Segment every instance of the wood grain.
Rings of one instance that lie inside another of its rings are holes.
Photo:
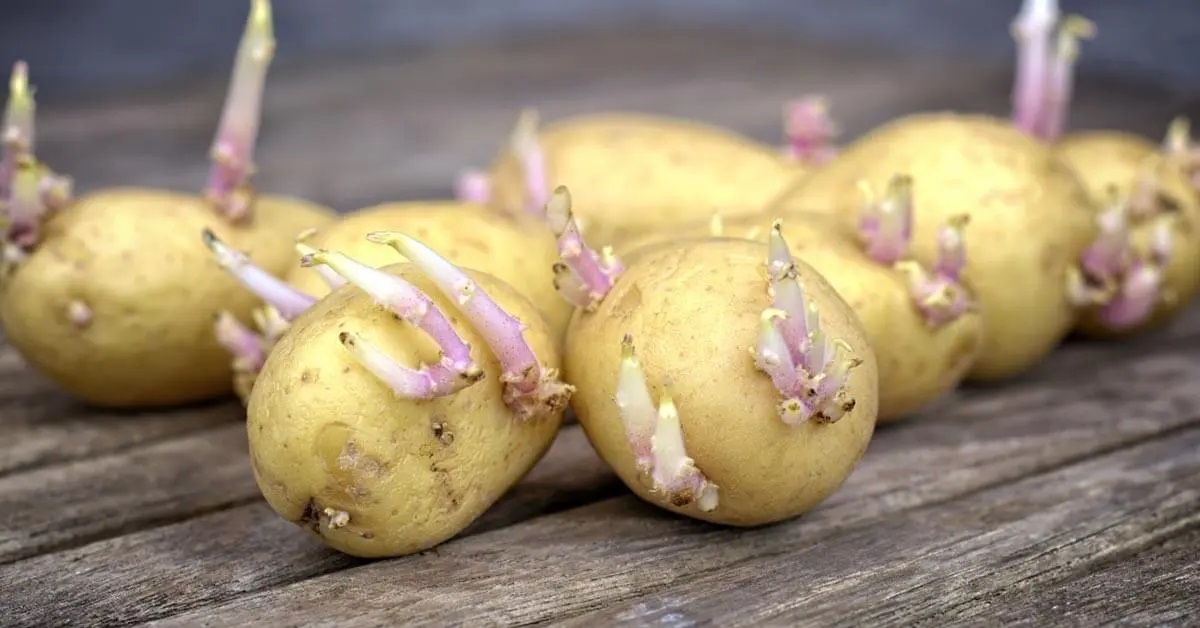
[[[110,454],[238,420],[244,415],[235,402],[215,402],[166,411],[138,412],[123,412],[90,408],[72,399],[49,382],[27,368],[15,351],[0,338],[0,433],[0,477],[50,464],[81,460],[100,455]]]
[[[160,525],[256,499],[259,495],[249,469],[244,426],[238,424],[223,426],[123,452],[0,478],[0,564],[62,547],[68,547],[153,525]]]
[[[41,626],[77,622],[89,625],[123,625],[147,621],[256,591],[364,563],[329,549],[274,513],[265,503],[257,500],[252,503],[0,567],[0,612],[4,625]],[[618,479],[594,456],[579,427],[565,429],[539,465],[514,489],[462,534],[468,536],[611,496],[621,489]]]
[[[1053,621],[1083,626],[1093,626],[1108,622],[1126,626],[1188,625],[1198,616],[1197,599],[1200,595],[1200,529],[1194,529],[1129,555],[1108,556],[1109,560],[1092,561],[1082,566],[1073,577],[1052,583],[1025,583],[974,602],[949,609],[939,615],[940,622],[971,623],[986,619],[1006,625],[1033,625],[1041,621],[1043,625]]]
[[[198,621],[212,611],[214,623],[232,623],[263,615],[305,622],[359,621],[369,624],[391,620],[423,622],[502,623],[538,622],[590,610],[707,575],[714,579],[743,562],[766,556],[788,558],[856,530],[868,535],[907,509],[930,508],[956,513],[955,498],[1019,480],[1200,423],[1200,363],[1193,355],[1149,355],[1138,361],[1098,361],[1090,379],[1065,389],[1043,379],[1009,389],[973,391],[929,420],[903,423],[879,431],[859,468],[839,493],[818,509],[791,523],[753,531],[722,529],[667,515],[631,497],[617,498],[448,544],[433,554],[363,566],[232,601],[225,606],[182,615],[177,622]],[[1039,404],[1005,413],[1005,399],[1037,398]],[[795,594],[802,586],[790,580],[782,590]],[[792,572],[802,571],[795,561],[788,563]]]
[[[649,625],[701,617],[720,625],[898,625],[941,625],[962,620],[954,611],[961,607],[979,608],[991,596],[1020,588],[1028,592],[1065,578],[1110,555],[1142,549],[1184,530],[1200,526],[1200,457],[1194,455],[1200,445],[1200,428],[1168,433],[1145,444],[971,496],[951,508],[923,509],[784,555],[768,551],[697,578],[575,619],[570,625],[602,625],[615,621]],[[1032,619],[1053,625],[1058,615],[1052,611]],[[1200,613],[1200,598],[1186,604],[1191,613]],[[1101,613],[1099,624],[1118,618]],[[793,578],[802,578],[805,586],[796,586]]]

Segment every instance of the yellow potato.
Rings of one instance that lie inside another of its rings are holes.
[[[555,339],[563,337],[573,309],[554,289],[553,266],[558,256],[555,240],[547,227],[531,219],[523,218],[510,219],[477,205],[445,201],[421,201],[378,205],[356,211],[305,239],[305,243],[313,247],[340,251],[369,265],[377,267],[406,261],[394,248],[369,242],[364,236],[371,231],[403,231],[424,242],[457,266],[488,272],[516,289],[533,302],[552,329]],[[284,279],[295,288],[316,297],[324,296],[330,289],[315,270],[295,265]]]
[[[1096,235],[1093,207],[1081,183],[1046,145],[1014,128],[1008,121],[983,116],[935,113],[911,116],[889,123],[846,147],[841,155],[812,175],[794,194],[769,208],[769,216],[790,209],[828,212],[840,217],[848,225],[856,224],[862,197],[857,185],[862,180],[878,192],[897,174],[913,177],[915,212],[911,253],[923,265],[933,264],[937,251],[935,232],[952,217],[966,213],[971,219],[964,236],[968,259],[964,279],[975,291],[983,321],[984,346],[967,379],[997,380],[1019,375],[1047,355],[1068,334],[1078,316],[1067,295],[1068,271]]]
[[[783,520],[806,512],[834,492],[856,466],[872,435],[877,413],[877,364],[864,332],[850,308],[814,269],[800,261],[796,264],[800,284],[819,313],[821,330],[831,339],[844,343],[849,356],[860,361],[843,389],[851,409],[833,423],[814,418],[792,425],[781,420],[781,395],[752,355],[763,323],[762,313],[773,304],[767,293],[767,246],[745,240],[716,239],[658,245],[637,254],[594,313],[579,309],[569,331],[565,359],[567,380],[577,387],[572,405],[594,448],[628,486],[644,500],[672,511],[723,525],[752,526]],[[664,385],[669,381],[686,452],[707,482],[716,486],[715,495],[705,490],[656,491],[637,459],[635,445],[650,451],[649,438],[631,439],[627,434],[619,402],[623,336],[630,333],[653,403],[665,404]]]
[[[547,186],[567,185],[575,198],[577,219],[593,248],[614,244],[646,232],[706,218],[714,212],[754,211],[805,174],[806,169],[785,156],[782,151],[721,128],[687,120],[630,113],[608,113],[569,118],[547,126],[538,138],[545,161],[544,180]],[[490,168],[491,204],[507,212],[525,212],[528,195],[523,166],[508,150]]]
[[[908,276],[892,267],[879,264],[868,257],[849,230],[830,216],[794,211],[783,217],[783,228],[793,255],[811,266],[829,282],[852,308],[866,333],[877,359],[879,374],[878,422],[885,423],[912,415],[958,385],[977,356],[982,345],[982,320],[977,312],[968,311],[948,323],[935,327],[928,325],[909,292]],[[672,235],[660,233],[631,245],[636,257],[638,247],[657,242],[705,238],[713,235],[767,242],[771,226],[766,217],[738,217],[722,221],[715,234],[712,225],[698,224],[676,230]]]
[[[1153,196],[1143,201],[1135,199],[1131,223],[1133,246],[1141,254],[1147,254],[1156,219],[1165,215],[1171,218],[1172,251],[1164,273],[1162,286],[1169,298],[1159,302],[1148,319],[1130,328],[1116,328],[1102,320],[1094,310],[1086,312],[1079,324],[1079,330],[1088,336],[1109,337],[1121,336],[1158,326],[1170,320],[1192,301],[1200,284],[1200,200],[1183,172],[1165,160],[1160,146],[1136,135],[1115,131],[1092,131],[1069,134],[1056,145],[1056,152],[1076,173],[1098,205],[1110,203],[1110,189],[1123,197],[1133,194],[1141,176],[1150,175],[1157,184]]]
[[[279,514],[337,550],[360,557],[398,556],[426,549],[455,536],[478,517],[534,466],[550,445],[562,421],[562,411],[520,421],[503,401],[500,364],[479,332],[453,311],[455,307],[413,265],[399,264],[384,269],[409,281],[428,295],[472,349],[472,355],[485,378],[453,394],[426,400],[404,399],[359,364],[338,339],[343,332],[358,333],[396,361],[411,366],[438,361],[438,346],[424,333],[402,321],[355,286],[340,287],[297,318],[270,355],[249,400],[247,428],[255,478],[268,503]],[[504,308],[529,325],[523,334],[547,368],[558,368],[558,357],[550,334],[530,301],[491,275],[468,270],[469,275]]]
[[[199,236],[206,227],[235,246],[244,247],[256,233],[229,225],[198,197],[151,189],[117,188],[85,195],[47,220],[39,246],[0,283],[0,319],[10,343],[36,368],[65,390],[90,403],[111,408],[174,405],[227,394],[231,389],[229,357],[213,337],[213,316],[222,308],[246,318],[257,299],[212,261]]]

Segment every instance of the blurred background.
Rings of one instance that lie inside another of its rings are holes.
[[[849,137],[906,112],[932,108],[961,108],[1006,115],[1014,51],[1008,28],[1021,0],[274,0],[278,52],[268,82],[260,157],[263,184],[345,207],[375,200],[446,193],[457,169],[490,161],[520,106],[538,105],[546,118],[614,108],[685,115],[729,126],[763,140],[779,139],[781,103],[802,93],[827,93]],[[123,182],[195,188],[203,177],[204,161],[248,7],[246,0],[6,0],[0,7],[0,63],[29,60],[41,107],[39,142],[43,153],[74,173],[82,187]],[[1098,38],[1084,43],[1074,123],[1084,126],[1116,126],[1158,136],[1172,115],[1200,109],[1200,0],[1061,0],[1063,12],[1081,12],[1098,24]]]
[[[909,51],[997,58],[1012,55],[1005,27],[1019,7],[1019,0],[324,0],[276,0],[275,7],[280,60],[418,46],[460,45],[481,40],[537,37],[564,30],[678,25],[739,28],[833,42],[854,42]],[[38,67],[41,84],[58,89],[88,89],[119,84],[144,84],[223,66],[237,40],[246,4],[237,0],[6,0],[0,10],[0,52],[5,60],[22,56]],[[1063,12],[1083,12],[1098,25],[1101,37],[1088,45],[1085,63],[1091,68],[1146,75],[1162,81],[1200,88],[1200,3],[1196,0],[1062,0]]]

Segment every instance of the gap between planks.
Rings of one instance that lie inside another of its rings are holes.
[[[1152,354],[1137,360],[1105,360],[1089,380],[1065,389],[1035,379],[1013,390],[1001,389],[965,397],[928,420],[912,421],[881,429],[862,464],[843,489],[820,508],[795,523],[812,536],[828,536],[849,528],[860,528],[904,510],[949,502],[960,496],[1059,467],[1193,423],[1200,412],[1200,363],[1185,356]],[[324,558],[315,547],[293,541],[302,534],[257,504],[20,563],[0,571],[0,582],[7,590],[17,583],[28,599],[7,615],[36,622],[86,619],[102,623],[149,620],[176,611],[227,600],[349,565]],[[580,532],[575,521],[589,516],[622,520],[656,513],[630,496],[577,510],[567,516],[553,516],[514,526],[537,529],[532,542],[540,543],[552,538],[568,540]],[[996,402],[1017,395],[1041,401],[1040,407],[1005,414]],[[358,569],[405,569],[416,557],[352,569],[344,575],[354,583]],[[181,555],[189,563],[209,567],[180,573]],[[452,542],[434,553],[451,552],[468,539]],[[324,586],[338,588],[338,575],[320,579]],[[609,542],[626,544],[618,528]],[[478,537],[493,539],[509,534],[502,530]],[[91,577],[70,576],[72,568],[81,568]],[[144,601],[162,596],[170,600],[147,606]],[[687,530],[687,522],[669,524]]]

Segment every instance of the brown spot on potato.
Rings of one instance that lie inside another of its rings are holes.
[[[321,531],[320,521],[324,509],[320,505],[314,498],[310,498],[306,503],[299,519],[293,523],[308,529],[315,534],[320,535]]]
[[[453,509],[457,510],[461,504],[461,499],[455,490],[450,471],[444,468],[435,460],[430,463],[429,470],[434,473],[437,483],[445,497]]]
[[[1165,213],[1179,213],[1182,209],[1182,204],[1173,197],[1164,193],[1157,194],[1156,202],[1159,210]]]
[[[431,429],[435,438],[444,446],[448,446],[452,444],[454,440],[454,436],[448,425],[444,422],[439,420],[434,420],[431,424]]]
[[[667,497],[671,505],[678,507],[683,507],[693,502],[695,498],[694,491],[690,488],[685,489],[668,493]]]

